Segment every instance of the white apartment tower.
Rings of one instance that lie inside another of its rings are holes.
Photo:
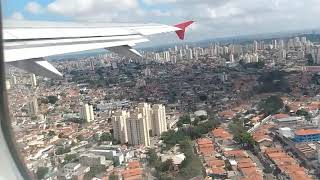
[[[127,130],[128,138],[128,143],[132,145],[139,145],[150,146],[150,139],[149,132],[146,119],[143,117],[142,113],[140,113],[137,111],[136,111],[132,113],[129,118],[126,119]]]
[[[193,53],[192,49],[188,49],[187,54],[187,59],[189,60],[193,59]]]
[[[126,121],[128,117],[129,119],[130,114],[127,112],[122,110],[117,110],[112,118],[113,134],[113,135],[115,139],[121,142],[121,144],[127,143],[128,141],[128,137],[127,132]]]
[[[284,49],[283,49],[279,51],[279,59],[284,60],[286,59],[287,55],[287,51]]]
[[[232,64],[233,63],[235,62],[234,57],[233,53],[232,55],[231,53],[229,56],[229,60]]]
[[[253,52],[256,53],[257,53],[258,49],[258,43],[259,42],[255,41],[253,43]]]
[[[12,75],[11,78],[11,83],[14,85],[18,84],[17,83],[17,79],[15,75]]]
[[[284,40],[280,40],[279,43],[279,49],[281,49],[281,50],[285,48],[285,45]]]
[[[143,118],[144,118],[147,124],[146,125],[147,129],[148,127],[148,133],[151,129],[152,132],[152,126],[153,128],[152,121],[152,112],[151,105],[147,103],[139,103],[137,109],[138,113],[141,113]]]
[[[277,40],[273,40],[272,43],[273,49],[278,49],[278,45]]]
[[[164,54],[164,60],[165,62],[169,62],[170,60],[170,52],[169,51],[165,51]]]
[[[36,87],[37,85],[37,80],[35,74],[31,74],[30,76],[31,82],[32,87]]]
[[[313,45],[312,52],[312,56],[315,64],[320,64],[320,46],[319,45],[315,45],[314,47]]]
[[[32,99],[28,104],[28,112],[30,116],[36,116],[38,113],[38,104],[37,99],[38,98],[34,97]]]
[[[167,126],[166,115],[165,106],[164,106],[160,104],[156,104],[152,106],[153,117],[153,121],[152,134],[156,136],[160,136],[162,132],[168,131],[167,130]]]
[[[87,122],[89,122],[94,121],[94,117],[93,106],[91,105],[85,104],[81,107],[80,112],[80,118],[86,121]]]

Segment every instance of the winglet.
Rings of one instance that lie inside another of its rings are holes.
[[[181,29],[182,30],[177,30],[176,33],[179,38],[179,39],[183,40],[185,35],[186,28],[194,22],[195,21],[186,21],[188,22],[184,22],[176,25],[174,26]]]

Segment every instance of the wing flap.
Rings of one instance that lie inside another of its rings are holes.
[[[141,58],[142,56],[141,54],[130,46],[128,45],[122,45],[124,46],[120,46],[105,48],[110,51],[111,51],[120,55],[122,55],[129,58]]]
[[[52,78],[61,78],[62,76],[62,75],[53,65],[46,61],[42,58],[38,58],[40,59],[31,59],[22,61],[18,61],[10,62],[9,64],[21,69],[22,69],[28,72],[33,73],[37,75]]]

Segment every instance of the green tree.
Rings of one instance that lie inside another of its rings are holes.
[[[279,96],[271,96],[266,99],[262,100],[259,104],[259,108],[267,115],[273,114],[277,113],[280,109],[284,107],[284,104],[282,100]]]
[[[169,149],[177,144],[181,141],[185,140],[189,138],[183,130],[179,130],[176,132],[173,130],[169,130],[169,131],[162,133],[161,138],[166,145],[166,149]]]
[[[192,125],[197,126],[199,124],[200,120],[200,118],[195,118],[195,119],[192,123]]]
[[[309,114],[306,110],[302,109],[299,109],[301,110],[297,110],[296,115],[300,116],[304,116],[306,119],[307,120],[309,121],[311,118],[310,112]]]
[[[113,139],[112,135],[109,133],[105,132],[101,134],[103,135],[100,136],[100,140],[101,142],[108,141],[112,141]]]
[[[203,94],[201,94],[200,96],[199,94],[199,99],[202,101],[206,101],[208,99],[207,95]]]
[[[241,144],[242,146],[251,147],[255,144],[255,142],[251,134],[247,132],[244,132],[239,135],[234,137],[234,140]]]
[[[58,100],[58,97],[56,96],[48,96],[47,98],[49,103],[51,104],[55,104]]]
[[[113,173],[110,175],[109,176],[109,180],[118,180],[119,178],[117,177],[119,176]]]
[[[53,131],[51,129],[48,133],[48,137],[49,135],[51,137],[56,135],[57,134]]]
[[[173,160],[171,159],[166,160],[165,162],[161,163],[161,164],[159,168],[160,171],[163,172],[172,171],[174,168]]]
[[[84,139],[85,139],[83,135],[79,134],[81,135],[79,135],[76,137],[77,141],[84,141]]]
[[[75,159],[76,161],[77,155],[75,154],[67,154],[64,158],[65,163],[69,163],[74,161]]]
[[[203,115],[201,115],[200,117],[199,115],[200,121],[203,121],[207,119],[207,116]]]
[[[179,122],[181,122],[183,124],[191,124],[191,120],[190,115],[186,114],[187,115],[184,115],[179,118]]]
[[[154,150],[156,149],[149,149],[148,154],[147,152],[148,156],[148,162],[150,166],[154,167],[158,166],[159,161],[160,161],[158,156],[157,155],[156,151]]]
[[[184,178],[187,179],[189,179],[197,176],[202,175],[202,165],[201,161],[198,156],[194,154],[193,149],[192,142],[189,140],[185,140],[180,142],[180,147],[181,151],[185,154],[186,157],[184,161],[182,162],[180,166],[180,170],[179,175]]]
[[[46,175],[48,173],[49,169],[48,167],[39,167],[36,172],[36,175],[39,180],[43,179]]]
[[[285,113],[289,113],[290,111],[290,107],[287,105],[285,105],[284,109]]]
[[[314,61],[312,55],[313,54],[306,54],[307,61],[307,65],[311,66],[314,65]]]
[[[67,153],[71,151],[69,147],[64,148],[62,147],[58,147],[55,153],[57,155],[61,155]]]

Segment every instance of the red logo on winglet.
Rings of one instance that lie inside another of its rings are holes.
[[[179,38],[179,39],[183,40],[185,35],[185,31],[187,27],[193,23],[195,21],[186,21],[188,22],[184,22],[176,25],[174,26],[181,29],[182,30],[177,30],[176,33]]]

